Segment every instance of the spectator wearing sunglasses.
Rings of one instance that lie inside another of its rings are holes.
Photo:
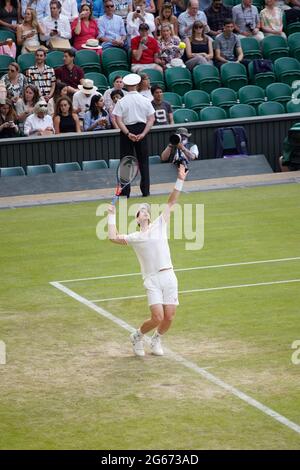
[[[102,43],[102,48],[105,49],[109,47],[127,48],[126,37],[126,33],[124,23],[121,17],[115,14],[115,8],[113,0],[105,0],[104,5],[105,13],[102,17],[98,19],[99,34],[99,38]]]
[[[42,21],[45,31],[45,35],[40,38],[48,43],[52,38],[56,38],[71,39],[71,29],[69,19],[65,16],[61,14],[61,3],[57,0],[51,0],[50,5],[50,15]]]
[[[52,117],[48,115],[47,106],[47,102],[39,100],[34,109],[34,113],[28,116],[29,117],[25,120],[24,127],[24,135],[28,136],[32,135],[45,136],[54,134],[54,130]]]
[[[1,79],[4,83],[6,88],[8,97],[15,103],[23,94],[24,89],[27,84],[27,78],[20,72],[20,68],[18,62],[11,62],[8,67],[8,73],[4,75]]]
[[[186,44],[186,55],[188,59],[186,62],[186,66],[191,72],[194,67],[200,64],[212,64],[213,52],[212,39],[204,33],[204,24],[199,21],[195,21],[192,28],[192,34],[190,38],[187,37],[185,40]]]

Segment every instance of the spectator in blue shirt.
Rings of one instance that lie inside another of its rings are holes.
[[[98,19],[99,37],[103,49],[110,47],[126,48],[126,32],[123,20],[121,16],[115,15],[115,8],[113,0],[105,0],[104,5],[105,13],[102,17]]]

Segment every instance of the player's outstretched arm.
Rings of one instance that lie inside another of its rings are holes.
[[[108,208],[108,236],[110,241],[117,244],[127,245],[127,243],[125,240],[123,235],[119,235],[116,226],[116,209],[114,205],[109,205]]]
[[[186,170],[184,165],[180,165],[178,169],[177,179],[173,190],[170,195],[168,200],[166,209],[164,210],[163,215],[166,221],[169,219],[170,213],[173,207],[176,203],[180,194],[181,189],[182,191],[184,181],[185,181],[187,174]]]

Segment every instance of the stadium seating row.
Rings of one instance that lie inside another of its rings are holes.
[[[108,165],[105,160],[98,160],[82,161],[82,168],[78,162],[58,163],[54,164],[54,173],[62,173],[76,171],[87,171],[111,168],[116,169],[119,163],[119,159],[109,159]],[[47,164],[43,165],[28,165],[25,170],[22,166],[16,167],[12,167],[0,168],[0,177],[13,176],[34,176],[42,174],[49,174],[53,173],[52,167]],[[159,155],[149,156],[149,163],[152,164],[160,163],[160,159]]]

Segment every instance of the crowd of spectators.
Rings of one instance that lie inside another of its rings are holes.
[[[138,91],[151,100],[156,111],[155,125],[173,123],[172,107],[163,99],[163,91],[159,86],[151,90],[149,77],[142,71],[150,68],[163,72],[172,65],[187,67],[190,71],[199,64],[214,64],[219,67],[229,61],[245,63],[240,39],[244,37],[253,37],[260,41],[269,34],[284,36],[283,28],[283,10],[299,11],[300,0],[265,0],[265,7],[259,12],[256,6],[252,6],[252,0],[241,0],[240,4],[231,7],[223,4],[223,0],[173,0],[166,2],[158,0],[0,0],[0,29],[15,32],[15,42],[10,38],[0,42],[0,54],[10,55],[16,60],[9,64],[8,72],[0,78],[0,88],[5,90],[5,97],[1,92],[0,103],[0,138],[22,135],[93,131],[99,131],[118,127],[113,115],[114,105],[126,94],[121,75],[114,78],[113,87],[101,94],[92,80],[84,77],[84,70],[73,63],[78,50],[90,48],[100,54],[110,48],[121,48],[130,53],[131,71],[143,75]],[[69,45],[64,52],[64,65],[55,69],[46,64],[46,54],[60,43]],[[35,64],[27,69],[25,74],[21,73],[16,57],[29,52],[35,52]]]

